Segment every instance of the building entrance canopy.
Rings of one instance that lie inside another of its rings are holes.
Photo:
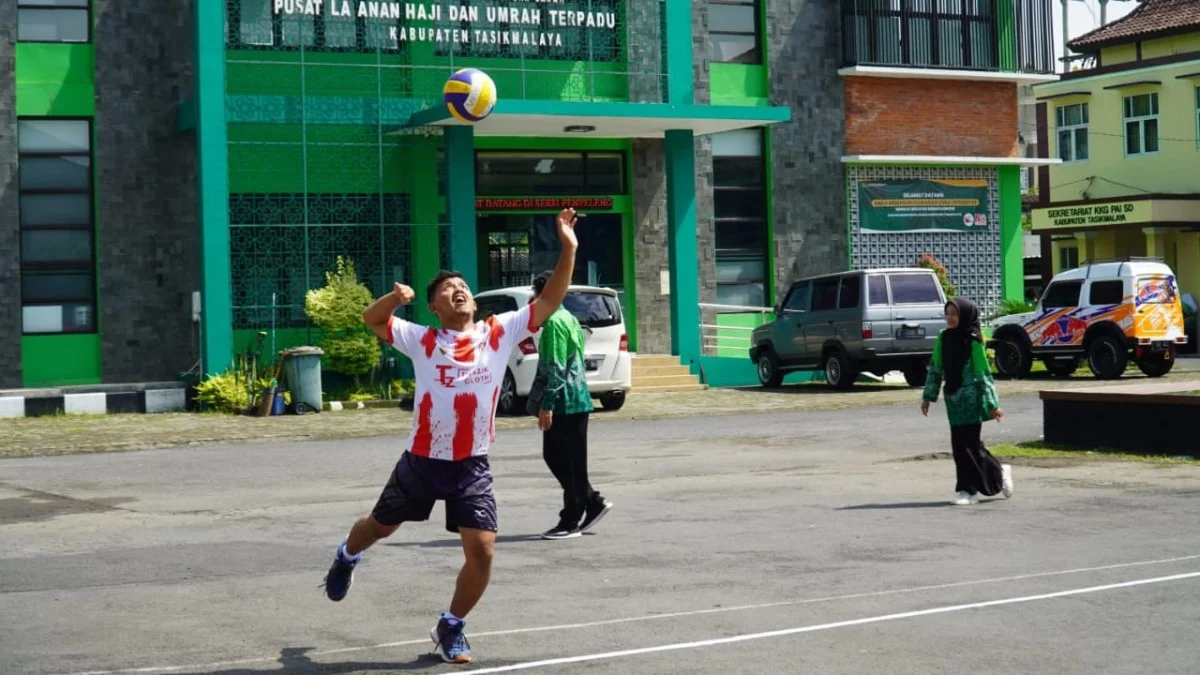
[[[444,106],[435,106],[415,113],[405,127],[396,129],[392,133],[400,133],[407,128],[427,126],[471,126],[476,136],[598,138],[663,138],[667,130],[689,130],[698,136],[749,128],[761,127],[790,120],[790,109],[785,107],[758,107],[609,102],[598,103],[522,100],[501,100],[487,119],[471,125],[465,124],[453,118]]]

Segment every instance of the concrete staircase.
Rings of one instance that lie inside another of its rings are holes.
[[[637,354],[632,361],[632,385],[634,393],[657,393],[702,391],[708,388],[700,383],[698,377],[691,374],[688,368],[681,364],[678,357],[667,355],[645,355]]]

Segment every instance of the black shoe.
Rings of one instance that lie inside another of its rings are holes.
[[[343,562],[339,556],[335,554],[335,559],[325,578],[325,593],[329,599],[336,602],[342,600],[347,594],[352,584],[353,572],[357,562],[351,563]]]
[[[567,521],[561,521],[558,525],[545,532],[541,535],[543,539],[552,540],[572,538],[581,536],[580,530]]]
[[[593,527],[613,508],[614,504],[611,501],[601,498],[589,505],[579,529],[580,532],[587,532]]]

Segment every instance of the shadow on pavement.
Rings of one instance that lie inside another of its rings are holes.
[[[861,383],[848,390],[836,390],[821,382],[786,385],[776,388],[768,388],[757,385],[742,387],[732,387],[731,389],[741,392],[765,394],[829,395],[848,395],[876,393],[883,391],[920,391],[920,389],[901,384],[889,384],[870,382]]]
[[[312,661],[306,652],[313,651],[311,647],[304,648],[284,648],[276,662],[281,668],[258,669],[240,668],[221,670],[188,672],[192,675],[261,675],[267,673],[290,675],[326,674],[328,675],[373,672],[391,672],[424,670],[446,665],[435,653],[422,654],[411,662],[361,662],[319,663]]]
[[[881,503],[866,504],[842,507],[835,509],[840,511],[847,510],[882,510],[905,509],[942,508],[949,508],[950,504],[946,499],[941,501],[921,502]]]
[[[461,548],[461,539],[439,539],[430,541],[406,541],[384,542],[384,546],[408,548],[414,547],[421,548]],[[523,535],[499,535],[496,539],[497,544],[505,543],[540,542],[544,541],[539,534],[527,534]]]

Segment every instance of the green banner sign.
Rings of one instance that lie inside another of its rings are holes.
[[[861,231],[889,233],[922,231],[935,232],[966,232],[987,230],[989,222],[987,214],[988,188],[986,179],[953,179],[921,180],[902,180],[859,181],[858,188],[859,222]]]

